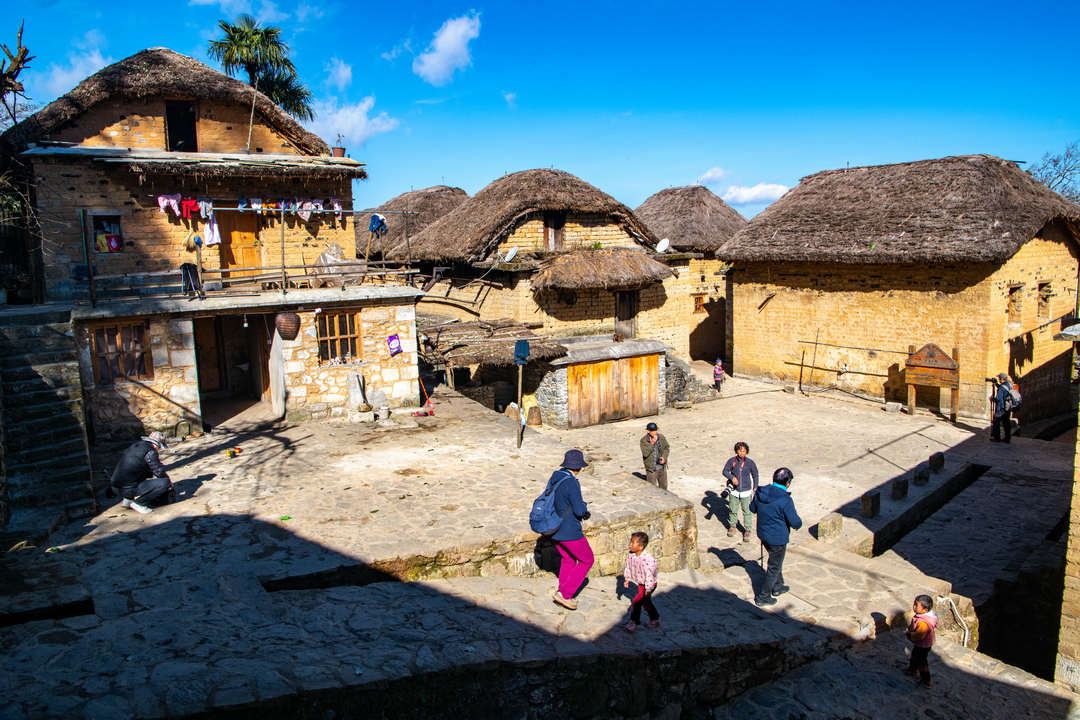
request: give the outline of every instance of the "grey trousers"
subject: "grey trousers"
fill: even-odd
[[[657,466],[657,469],[653,471],[646,470],[647,481],[657,486],[661,489],[666,490],[668,489],[667,473],[667,464]]]

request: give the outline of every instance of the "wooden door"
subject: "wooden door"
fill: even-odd
[[[636,337],[636,317],[638,310],[639,291],[638,290],[616,292],[616,304],[615,333],[624,335],[627,339]]]
[[[657,414],[659,404],[659,355],[649,355],[623,359],[627,401],[628,412],[630,417],[644,417]]]
[[[261,264],[258,240],[257,217],[253,212],[240,213],[229,210],[215,213],[221,235],[221,243],[219,247],[221,270],[233,268],[259,268]],[[257,274],[259,270],[251,270],[223,273],[223,279],[234,276],[240,276]]]
[[[197,365],[197,374],[200,392],[208,392],[222,389],[222,382],[221,363],[214,318],[196,318],[194,322],[194,337]]]

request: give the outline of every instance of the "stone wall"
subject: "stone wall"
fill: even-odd
[[[199,218],[188,219],[160,211],[155,197],[162,194],[211,197],[222,207],[236,207],[237,198],[301,197],[323,199],[336,196],[350,208],[352,201],[351,181],[293,179],[198,179],[163,176],[146,176],[142,182],[116,165],[57,158],[39,158],[33,164],[47,300],[88,299],[88,281],[78,278],[77,266],[86,266],[79,210],[119,216],[124,247],[121,253],[98,253],[91,242],[91,259],[99,275],[177,270],[182,263],[195,263],[197,255],[184,250],[189,233],[205,237],[206,222]],[[313,264],[328,244],[336,241],[351,258],[353,235],[349,213],[343,213],[341,222],[328,213],[312,216],[306,223],[296,215],[286,215],[284,226],[285,264],[290,265]],[[279,216],[263,215],[255,222],[259,263],[268,267],[281,265],[282,225]],[[205,270],[221,269],[221,246],[202,249],[202,262]]]
[[[298,313],[301,318],[301,331],[295,340],[282,342],[286,391],[286,408],[290,420],[320,419],[345,416],[349,373],[362,373],[368,393],[378,389],[385,393],[391,406],[415,406],[419,404],[419,383],[414,305],[385,304],[327,309],[327,312],[360,312],[363,355],[358,361],[343,365],[328,365],[320,362],[315,311]],[[399,336],[402,352],[391,358],[386,339],[395,333]]]
[[[1073,485],[1066,554],[1064,585],[1054,678],[1055,682],[1065,685],[1075,692],[1080,692],[1080,463],[1074,463]]]
[[[733,274],[734,372],[747,375],[772,377],[789,382],[809,381],[815,338],[830,345],[818,345],[814,383],[889,400],[906,401],[902,372],[909,343],[919,347],[932,341],[947,352],[959,347],[961,371],[960,413],[983,418],[989,411],[987,377],[1007,369],[1018,379],[1025,396],[1023,421],[1065,410],[1067,400],[1069,344],[1052,341],[1064,315],[1072,312],[1076,302],[1077,251],[1070,241],[1050,236],[1031,240],[1006,264],[848,265],[822,263],[765,263],[736,266]],[[948,412],[949,391],[927,388],[918,390],[918,405]],[[1014,324],[1008,321],[1008,285],[1024,282],[1022,311]],[[1038,284],[1050,283],[1054,290],[1049,317],[1039,317]]]
[[[84,397],[96,440],[103,440],[136,437],[155,430],[174,436],[178,422],[188,422],[192,431],[201,431],[201,410],[192,321],[188,318],[171,319],[155,317],[151,318],[126,318],[115,321],[76,324],[75,335]],[[91,351],[90,331],[100,325],[115,325],[147,322],[154,378],[99,386],[95,381]]]
[[[96,105],[41,139],[104,147],[126,147],[135,150],[167,151],[165,124],[165,99],[161,97],[114,98]],[[193,101],[198,107],[197,136],[198,152],[213,153],[243,151],[248,145],[248,130],[251,105],[216,102],[204,99]],[[301,154],[286,138],[274,131],[257,111],[251,137],[251,149],[253,153]]]
[[[562,428],[569,428],[568,403],[568,370],[566,366],[556,368],[546,364],[539,364],[531,366],[526,366],[526,375],[531,372],[540,374],[541,379],[535,392],[537,403],[541,410],[542,423],[551,427]]]
[[[2,392],[2,387],[0,387],[0,532],[6,527],[10,519],[10,507],[7,480],[7,474],[6,455],[7,451],[6,438],[6,430],[3,415]]]

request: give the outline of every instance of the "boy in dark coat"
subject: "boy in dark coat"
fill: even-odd
[[[773,484],[759,487],[750,503],[750,511],[758,515],[758,536],[769,555],[766,576],[759,592],[754,599],[758,607],[777,604],[776,597],[790,589],[783,584],[782,567],[789,538],[789,529],[801,529],[802,522],[796,511],[789,489],[793,476],[788,468],[779,468],[773,474]]]

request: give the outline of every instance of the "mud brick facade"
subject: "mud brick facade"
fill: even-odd
[[[835,263],[737,263],[733,271],[734,371],[807,385],[812,369],[814,386],[829,386],[889,401],[905,401],[904,363],[909,345],[936,344],[947,352],[960,349],[960,415],[987,417],[990,411],[988,378],[1005,371],[1018,382],[1025,400],[1016,414],[1020,423],[1061,413],[1067,408],[1072,346],[1052,339],[1076,309],[1078,247],[1052,225],[1003,263],[959,263],[855,265]],[[918,406],[948,412],[948,390],[917,388]],[[814,340],[820,341],[814,361]]]
[[[1065,685],[1075,692],[1080,692],[1080,464],[1074,470],[1072,497],[1063,595],[1058,642],[1056,666],[1054,676],[1055,682]]]

